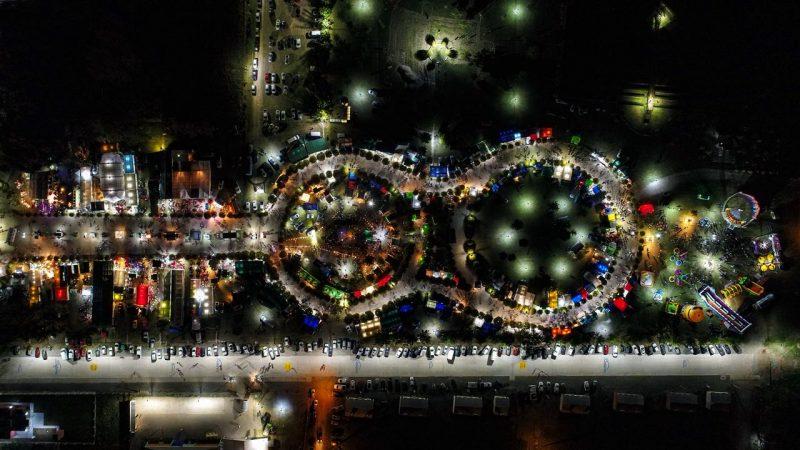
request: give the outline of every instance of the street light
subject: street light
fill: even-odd
[[[431,148],[431,157],[434,158],[435,156],[435,146],[436,134],[435,130],[432,130],[431,133],[431,144],[430,142]]]
[[[358,13],[362,14],[366,14],[370,12],[371,10],[371,5],[369,1],[370,0],[356,0],[354,3],[354,8]]]
[[[507,13],[512,21],[519,23],[523,19],[526,14],[526,8],[522,3],[518,2],[513,2],[508,6]]]

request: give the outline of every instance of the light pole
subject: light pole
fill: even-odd
[[[436,137],[435,130],[432,130],[431,133],[431,157],[432,159],[435,158],[435,143]]]

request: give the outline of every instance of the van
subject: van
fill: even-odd
[[[306,33],[306,37],[310,39],[313,38],[320,38],[321,36],[321,31],[319,30],[312,30]]]

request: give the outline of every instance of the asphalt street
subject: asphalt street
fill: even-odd
[[[456,358],[451,365],[444,356],[432,358],[396,358],[392,352],[389,357],[357,358],[352,354],[340,351],[330,357],[317,353],[285,353],[273,360],[268,357],[239,355],[233,356],[182,358],[174,357],[169,361],[161,359],[153,363],[147,350],[142,358],[135,359],[128,355],[121,357],[97,357],[90,361],[67,362],[56,356],[50,356],[46,361],[39,358],[20,356],[11,357],[0,364],[0,384],[29,383],[70,383],[82,381],[103,382],[225,382],[230,377],[253,376],[259,374],[266,381],[285,381],[309,379],[315,377],[506,377],[512,380],[518,377],[537,376],[576,376],[593,377],[616,376],[723,376],[730,379],[753,380],[758,378],[768,363],[760,353],[748,352],[723,356],[715,355],[662,355],[644,356],[624,355],[614,358],[609,355],[589,355],[561,356],[554,360],[523,360],[512,355],[489,359],[485,356],[469,356]]]

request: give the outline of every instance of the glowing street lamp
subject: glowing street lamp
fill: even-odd
[[[372,5],[370,0],[355,0],[353,6],[355,11],[359,14],[364,15],[369,14],[372,10]]]
[[[518,89],[514,89],[506,94],[505,101],[511,111],[516,114],[520,112],[524,108],[525,104],[524,93]]]
[[[511,20],[518,22],[524,18],[527,12],[525,5],[520,2],[516,1],[509,4],[508,8],[507,13]]]

